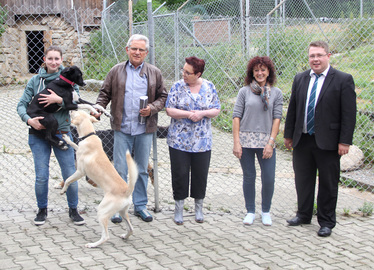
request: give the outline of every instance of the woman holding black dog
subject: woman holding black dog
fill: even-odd
[[[74,150],[70,147],[66,150],[62,150],[57,147],[51,145],[45,140],[35,135],[30,127],[28,142],[33,155],[36,176],[35,185],[35,192],[39,209],[36,217],[34,220],[35,225],[39,226],[44,224],[47,216],[48,196],[49,164],[52,148],[59,163],[64,181],[76,171],[74,156]],[[45,129],[39,121],[44,117],[37,117],[31,118],[27,113],[27,108],[34,96],[44,89],[47,84],[59,77],[63,68],[62,63],[62,51],[59,47],[51,46],[46,49],[45,54],[43,58],[44,62],[37,75],[33,76],[27,84],[23,94],[17,106],[17,111],[22,120],[28,125],[37,130]],[[48,91],[51,93],[40,98],[40,103],[47,105],[55,103],[60,105],[61,109],[54,114],[59,124],[56,136],[62,139],[62,135],[66,134],[72,139],[70,132],[70,118],[69,111],[64,108],[64,104],[62,98],[60,97],[51,90]],[[78,183],[76,182],[70,185],[66,193],[69,209],[69,216],[76,225],[81,225],[85,223],[83,218],[79,214],[77,210],[78,200]],[[78,87],[75,87],[76,92],[79,93]]]

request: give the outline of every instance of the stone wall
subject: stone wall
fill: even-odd
[[[25,17],[18,18],[16,25],[6,27],[6,31],[1,35],[0,53],[0,84],[6,84],[19,82],[23,82],[35,74],[29,74],[28,66],[27,41],[26,31],[43,31],[44,35],[43,41],[45,48],[51,45],[60,46],[63,51],[63,65],[66,66],[74,65],[81,66],[81,59],[80,46],[89,41],[89,32],[82,33],[78,34],[74,27],[58,16],[54,15],[39,15],[35,18]]]

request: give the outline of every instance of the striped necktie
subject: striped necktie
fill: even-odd
[[[308,105],[307,114],[307,131],[311,136],[314,132],[314,121],[315,107],[316,91],[318,83],[318,81],[319,77],[323,74],[315,74],[316,77],[312,88],[310,93]]]

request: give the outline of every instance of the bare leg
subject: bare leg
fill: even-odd
[[[129,218],[128,211],[130,204],[130,202],[124,209],[120,211],[120,215],[124,218],[126,226],[127,226],[127,233],[120,236],[122,237],[120,238],[127,239],[133,234],[133,228]]]
[[[97,214],[99,223],[102,229],[102,232],[101,237],[98,241],[93,243],[89,243],[85,245],[86,247],[91,248],[96,247],[105,242],[109,239],[108,223],[111,216],[117,212],[118,210],[118,206],[117,208],[118,201],[116,200],[112,200],[105,196],[102,201],[99,205],[98,208],[98,212]]]

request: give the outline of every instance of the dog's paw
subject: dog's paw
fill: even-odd
[[[112,118],[111,114],[107,111],[105,109],[103,113],[109,118]]]
[[[66,193],[66,189],[63,188],[60,192],[60,195],[64,195]]]
[[[70,141],[69,135],[68,137],[67,134],[63,134],[62,137],[62,139],[66,141]]]
[[[98,111],[102,113],[106,116],[110,118],[112,117],[111,114],[100,105],[96,104],[94,104],[93,107],[98,110]]]
[[[127,240],[133,233],[134,232],[130,231],[126,234],[122,234],[120,237],[125,240]]]
[[[59,149],[66,151],[69,147],[68,146],[64,141],[60,141],[59,144]]]
[[[85,247],[90,248],[94,248],[97,246],[93,243],[89,243],[85,245]]]

